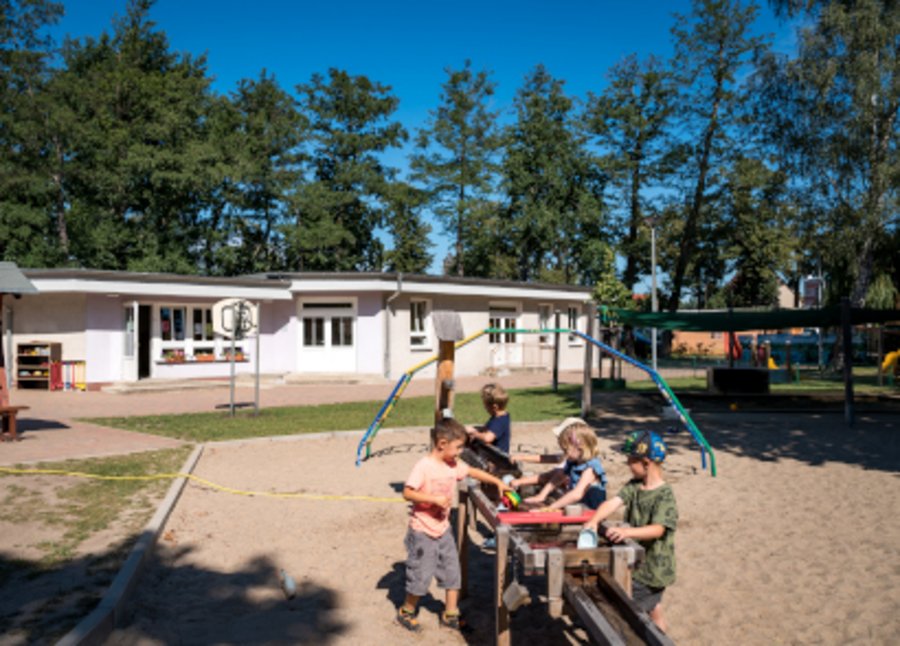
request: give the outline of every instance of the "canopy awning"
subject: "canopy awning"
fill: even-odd
[[[615,319],[624,325],[671,330],[698,331],[723,331],[770,330],[791,328],[836,327],[841,326],[841,306],[833,306],[819,309],[755,311],[717,311],[684,313],[680,312],[639,312],[631,310],[611,308]],[[881,310],[862,308],[851,308],[851,324],[900,322],[900,310]]]

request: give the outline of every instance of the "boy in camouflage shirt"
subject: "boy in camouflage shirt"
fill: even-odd
[[[615,544],[630,538],[640,543],[646,550],[645,560],[633,574],[633,600],[663,632],[668,632],[668,627],[660,604],[664,590],[675,581],[674,535],[678,518],[677,506],[672,488],[663,480],[662,465],[667,453],[666,445],[656,432],[639,431],[629,435],[622,449],[627,456],[633,479],[623,487],[617,495],[601,504],[585,528],[597,531],[599,524],[621,507],[625,506],[625,520],[631,527],[610,527],[605,536]]]

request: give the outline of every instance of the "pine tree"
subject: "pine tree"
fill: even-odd
[[[622,282],[630,289],[649,266],[647,250],[649,246],[644,219],[655,213],[650,194],[659,191],[661,182],[670,171],[672,144],[670,131],[676,106],[676,89],[672,75],[661,62],[652,57],[642,62],[632,55],[615,65],[608,74],[608,86],[599,96],[589,96],[587,122],[590,132],[597,136],[599,145],[605,153],[603,167],[608,174],[615,194],[613,201],[618,207],[617,228],[620,232],[620,251],[626,258]]]
[[[399,103],[389,87],[369,80],[364,76],[353,76],[342,70],[330,69],[326,78],[316,73],[308,84],[298,86],[301,112],[310,124],[310,143],[308,153],[308,183],[299,191],[294,204],[296,223],[286,232],[295,268],[305,270],[380,270],[383,264],[383,245],[375,235],[375,229],[383,223],[386,195],[397,171],[384,165],[380,156],[388,149],[399,146],[408,138],[400,122],[390,121]]]
[[[543,66],[538,66],[527,76],[514,101],[517,119],[506,131],[506,152],[502,164],[502,187],[508,199],[504,225],[498,233],[509,240],[516,266],[516,278],[523,281],[536,280],[570,283],[581,281],[587,268],[595,261],[590,252],[591,248],[582,237],[586,228],[603,222],[602,181],[595,163],[585,149],[585,136],[579,132],[573,119],[573,101],[564,94],[562,81],[553,78]]]
[[[68,227],[63,207],[65,198],[58,166],[60,158],[60,139],[51,133],[58,131],[56,121],[62,118],[49,98],[53,75],[51,65],[54,53],[53,42],[42,30],[56,22],[62,14],[62,4],[45,0],[0,0],[0,258],[15,261],[24,266],[52,266],[65,261],[68,251]]]
[[[432,262],[433,256],[429,251],[430,245],[428,236],[431,231],[431,226],[423,221],[421,211],[427,200],[424,192],[404,182],[395,182],[389,186],[386,194],[388,230],[392,237],[393,243],[392,248],[385,253],[385,267],[388,271],[421,274],[425,273]]]
[[[432,211],[455,236],[455,248],[453,254],[453,269],[460,277],[465,274],[466,233],[467,220],[478,206],[483,204],[491,192],[496,164],[494,158],[500,143],[496,123],[496,113],[489,109],[489,102],[495,86],[486,70],[474,74],[468,59],[461,70],[446,69],[447,79],[443,85],[439,108],[432,112],[428,125],[418,132],[417,140],[418,152],[411,157],[410,164],[415,180],[424,184],[431,198]]]

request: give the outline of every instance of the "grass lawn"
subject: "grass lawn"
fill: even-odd
[[[132,417],[92,418],[86,421],[102,425],[198,442],[342,430],[356,430],[368,428],[383,402],[367,401],[299,407],[266,408],[261,410],[258,417],[254,417],[251,411],[239,410],[234,418],[222,412]],[[556,420],[580,414],[580,385],[561,385],[555,394],[550,388],[516,389],[510,391],[510,409],[514,422]],[[390,427],[431,426],[434,414],[434,397],[401,398],[384,424]],[[455,398],[454,415],[469,424],[484,421],[487,417],[479,393],[458,393]]]

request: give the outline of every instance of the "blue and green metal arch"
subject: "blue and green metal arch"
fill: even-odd
[[[702,468],[706,469],[708,453],[711,476],[717,476],[715,455],[711,447],[677,397],[663,378],[656,370],[582,332],[563,328],[531,329],[486,328],[456,343],[454,348],[459,349],[486,334],[570,334],[581,338],[597,347],[602,351],[623,361],[647,373],[653,381],[668,404],[673,407],[682,423],[700,447]],[[370,458],[371,452],[371,444],[385,420],[391,412],[414,375],[438,360],[438,356],[434,355],[409,369],[401,376],[394,388],[376,415],[360,442],[357,451],[356,465],[360,466],[362,460]]]

